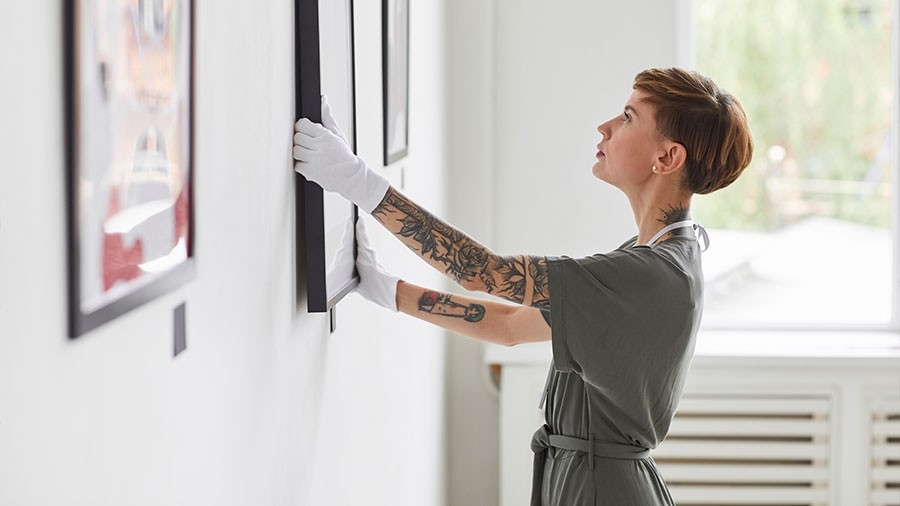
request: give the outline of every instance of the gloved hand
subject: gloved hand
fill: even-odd
[[[371,246],[364,225],[364,221],[361,219],[356,222],[358,246],[356,264],[361,279],[355,290],[365,298],[381,306],[396,312],[398,311],[397,302],[397,286],[399,278],[386,272],[378,261],[374,250]]]
[[[341,239],[340,244],[332,259],[331,263],[326,270],[326,279],[334,277],[343,280],[353,278],[355,245],[354,241],[355,219],[352,212],[350,216],[346,218]]]
[[[333,117],[327,100],[323,94],[322,101],[322,125],[317,124],[303,117],[295,123],[295,133],[293,137],[293,156],[295,160],[295,170],[307,179],[316,183],[326,190],[338,193],[355,204],[366,213],[370,213],[382,200],[390,185],[387,179],[368,167],[363,160],[353,153],[340,128]]]

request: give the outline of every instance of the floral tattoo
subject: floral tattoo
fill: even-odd
[[[549,283],[547,273],[547,261],[545,257],[520,255],[516,256],[501,256],[495,254],[460,231],[421,208],[391,188],[380,204],[373,210],[372,215],[391,229],[410,248],[436,267],[441,269],[458,283],[476,287],[480,290],[511,301],[540,308],[549,308]]]

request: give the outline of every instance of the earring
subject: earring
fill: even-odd
[[[654,165],[652,168],[652,172],[656,173],[657,171],[658,173],[658,170],[656,166]]]

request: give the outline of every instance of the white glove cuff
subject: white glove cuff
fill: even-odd
[[[349,200],[356,203],[360,209],[369,214],[381,203],[390,186],[390,182],[383,176],[374,170],[367,167],[361,159],[357,160],[362,166],[362,170],[358,170],[351,179],[346,189],[341,193]]]
[[[399,278],[383,271],[379,273],[382,277],[377,282],[370,286],[367,294],[371,301],[394,312],[398,312],[397,297],[397,286],[399,282]]]

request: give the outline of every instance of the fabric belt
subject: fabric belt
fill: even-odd
[[[613,459],[639,460],[649,457],[651,451],[647,448],[633,445],[594,441],[592,434],[589,439],[583,439],[567,436],[552,434],[549,426],[545,424],[534,433],[531,444],[531,448],[534,453],[533,480],[532,489],[531,506],[541,506],[541,492],[546,453],[547,449],[551,447],[567,450],[579,451],[588,454],[589,469],[594,470],[594,456]]]

